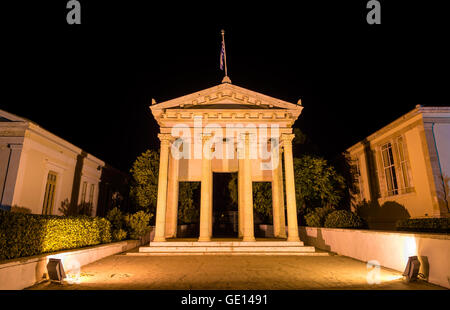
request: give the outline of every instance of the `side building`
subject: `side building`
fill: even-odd
[[[15,209],[36,214],[44,214],[63,215],[62,208],[72,206],[89,205],[90,214],[96,216],[102,170],[106,163],[101,160],[42,128],[34,122],[7,112],[0,109],[0,207],[6,210]]]
[[[419,105],[411,111],[347,149],[357,171],[359,190],[354,207],[364,217],[368,220],[370,229],[393,229],[397,220],[407,218],[449,217],[450,149],[450,107],[424,107]]]

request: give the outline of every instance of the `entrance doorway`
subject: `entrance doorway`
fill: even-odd
[[[213,173],[213,237],[225,237],[234,238],[238,237],[238,227],[237,180],[237,173]],[[232,195],[236,196],[233,200]]]
[[[178,209],[178,216],[177,237],[182,238],[197,238],[199,234],[200,208],[200,190],[201,182],[179,182]]]

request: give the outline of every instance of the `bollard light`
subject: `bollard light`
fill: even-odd
[[[50,258],[48,263],[47,265],[47,269],[50,280],[62,282],[62,280],[67,277],[66,276],[61,259],[51,258]]]
[[[417,280],[417,275],[418,277],[420,266],[420,261],[419,261],[417,256],[410,256],[407,263],[403,276],[405,276],[405,282],[409,282]]]

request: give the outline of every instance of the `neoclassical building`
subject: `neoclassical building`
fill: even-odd
[[[449,195],[450,173],[450,107],[426,107],[418,105],[414,109],[347,149],[357,169],[359,190],[356,202],[366,201],[379,206],[363,210],[371,228],[386,229],[395,229],[395,221],[404,218],[450,217]]]
[[[210,241],[212,237],[213,191],[213,173],[230,172],[238,172],[238,208],[239,236],[244,241],[254,241],[252,182],[272,182],[272,197],[274,236],[283,238],[287,237],[287,241],[299,241],[296,205],[292,147],[293,134],[292,126],[299,116],[303,108],[300,101],[296,104],[284,101],[231,84],[227,76],[220,85],[167,101],[158,103],[154,99],[150,108],[160,128],[159,138],[161,142],[159,175],[155,235],[154,241],[160,242],[177,236],[178,188],[179,182],[201,182],[199,242]]]
[[[25,118],[0,110],[0,209],[9,210],[13,207],[26,208],[30,213],[41,214],[61,215],[59,209],[65,200],[75,204],[88,203],[92,204],[92,215],[96,215],[100,179],[105,163],[101,160],[63,139],[44,129],[37,124]]]

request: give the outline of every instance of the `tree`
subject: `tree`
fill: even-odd
[[[345,186],[344,178],[336,172],[332,166],[328,165],[325,159],[308,155],[304,155],[299,158],[294,158],[294,170],[296,190],[296,199],[299,215],[304,215],[306,212],[306,208],[311,209],[321,206],[329,205],[334,206],[338,204],[342,197]]]
[[[349,209],[354,199],[355,195],[359,193],[359,190],[357,180],[357,170],[351,159],[348,152],[343,152],[334,157],[329,163],[336,169],[337,173],[343,176],[345,187],[342,198],[339,203],[341,209]]]
[[[158,187],[159,161],[159,152],[152,150],[148,150],[139,156],[138,156],[130,171],[133,177],[133,183],[130,189],[130,193],[136,202],[138,206],[144,209],[148,212],[154,214],[156,207]]]
[[[199,221],[200,208],[199,203],[200,199],[199,195],[200,183],[198,182],[179,182],[179,194],[178,219],[181,224],[186,224],[195,223]]]
[[[253,203],[255,212],[260,218],[264,223],[271,223],[272,213],[272,188],[270,182],[253,182]]]
[[[159,159],[159,152],[152,150],[147,150],[147,151],[138,156],[130,171],[133,177],[133,183],[131,186],[130,193],[140,208],[141,206],[147,213],[154,214],[156,209],[158,189]],[[199,216],[199,208],[196,197],[199,187],[199,182],[180,182],[179,195],[179,204],[178,219],[183,223],[189,223],[197,221]]]

